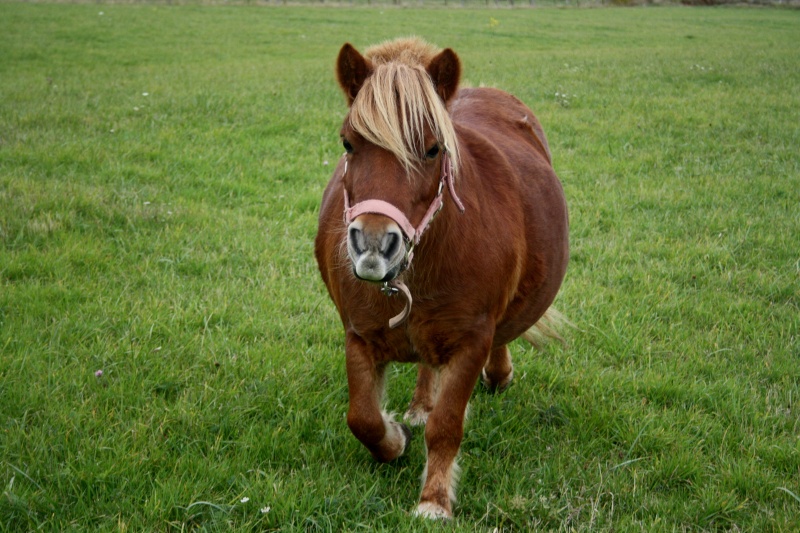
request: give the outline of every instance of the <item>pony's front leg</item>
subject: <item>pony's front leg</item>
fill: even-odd
[[[346,363],[349,392],[349,406],[347,421],[352,432],[367,448],[379,462],[388,462],[403,454],[411,439],[411,431],[407,426],[394,422],[390,416],[382,411],[380,407],[384,389],[385,364],[376,362],[374,348],[353,333],[348,332],[346,340]]]
[[[424,484],[416,514],[429,518],[452,518],[452,505],[455,501],[455,489],[458,478],[458,468],[456,460],[463,436],[465,415],[469,399],[480,374],[490,347],[490,342],[471,347],[471,353],[454,358],[439,371],[439,389],[435,405],[427,420],[425,435],[427,450],[427,460],[424,476]]]

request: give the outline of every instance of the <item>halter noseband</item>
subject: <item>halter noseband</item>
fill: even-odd
[[[406,241],[406,257],[400,271],[401,273],[409,267],[412,260],[414,247],[420,242],[422,235],[444,205],[443,194],[444,187],[448,189],[451,197],[462,214],[465,209],[455,190],[452,166],[447,150],[442,152],[442,161],[438,192],[419,224],[415,227],[409,220],[402,211],[390,203],[382,200],[370,199],[357,203],[351,207],[347,190],[344,190],[344,215],[345,223],[349,225],[354,219],[363,214],[378,214],[388,217],[398,225],[403,233]],[[403,311],[389,321],[389,327],[393,328],[405,321],[410,312],[412,301],[411,293],[403,281],[395,279],[389,282],[384,282],[381,291],[384,295],[391,296],[401,291],[406,298],[406,305]],[[342,177],[346,174],[348,161],[345,153],[345,165]]]

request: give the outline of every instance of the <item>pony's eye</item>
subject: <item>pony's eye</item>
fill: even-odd
[[[345,139],[343,139],[342,143],[345,150],[348,154],[352,154],[353,152],[353,146]]]
[[[429,159],[433,159],[436,158],[439,153],[440,149],[438,144],[436,144],[426,152],[425,157]]]

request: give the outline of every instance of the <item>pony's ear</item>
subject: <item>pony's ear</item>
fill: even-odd
[[[352,104],[367,77],[370,73],[372,69],[370,62],[363,57],[350,43],[345,43],[341,49],[337,58],[336,71],[338,81],[348,101],[348,107]]]
[[[461,74],[461,66],[459,58],[452,49],[447,48],[433,58],[427,68],[427,70],[436,88],[437,92],[445,103],[457,92]]]

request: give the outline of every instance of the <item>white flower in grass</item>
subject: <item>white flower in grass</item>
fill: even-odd
[[[265,506],[260,509],[260,511],[262,514],[266,514],[270,512],[271,508],[270,506]]]
[[[242,503],[246,503],[250,501],[250,498],[245,496],[246,497],[241,498],[240,502]]]

